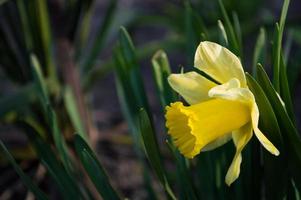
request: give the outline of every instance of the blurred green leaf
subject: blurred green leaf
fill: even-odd
[[[171,189],[165,173],[164,167],[160,156],[160,152],[158,143],[152,126],[148,116],[145,110],[141,109],[139,113],[138,120],[139,118],[139,129],[144,144],[144,148],[147,156],[150,163],[154,169],[162,185],[169,196],[170,198],[175,200],[176,198]]]
[[[75,135],[75,145],[76,151],[80,158],[82,164],[90,178],[94,184],[96,188],[104,200],[116,200],[120,199],[120,198],[117,193],[111,185],[109,181],[109,179],[106,173],[101,164],[96,157],[96,156],[88,145],[80,135]]]
[[[62,160],[64,166],[67,171],[70,175],[71,177],[73,174],[73,166],[74,166],[70,159],[69,154],[69,153],[66,142],[64,138],[64,137],[59,129],[59,128],[56,115],[52,108],[49,106],[47,107],[48,113],[48,118],[50,125],[53,138],[57,149],[59,154],[59,156]]]
[[[62,134],[59,129],[59,128],[55,112],[53,110],[50,105],[50,102],[47,89],[46,87],[46,83],[41,71],[40,66],[37,59],[33,54],[31,57],[33,69],[33,74],[38,92],[40,96],[40,102],[43,108],[44,108],[44,112],[49,126],[51,128],[51,132],[56,146],[58,150],[60,156],[66,169],[70,175],[73,173],[71,161],[69,157],[69,154],[66,143]]]
[[[254,49],[253,60],[252,71],[252,75],[255,76],[256,76],[257,63],[265,64],[266,50],[266,32],[264,27],[260,28],[259,34],[258,34]]]
[[[284,56],[281,56],[280,63],[281,64],[280,69],[280,75],[279,79],[280,83],[280,96],[282,97],[285,104],[285,107],[287,112],[290,117],[291,120],[294,124],[295,125],[296,123],[293,106],[291,92],[290,94],[290,89],[288,80],[287,75],[287,68],[284,62],[283,57]]]
[[[33,193],[38,200],[47,200],[48,198],[44,192],[40,190],[36,184],[27,176],[16,162],[13,157],[5,146],[1,140],[0,142],[0,146],[6,158],[12,165],[17,173],[20,177],[25,186]]]
[[[147,99],[144,87],[140,70],[136,56],[135,49],[130,37],[125,28],[121,27],[118,46],[114,52],[114,56],[116,77],[116,86],[117,92],[123,113],[127,122],[134,141],[134,148],[138,156],[140,162],[143,167],[144,181],[148,189],[149,197],[154,196],[155,193],[152,190],[150,179],[148,178],[149,174],[145,160],[145,156],[142,150],[142,145],[141,134],[139,134],[139,128],[137,125],[137,118],[141,107],[145,108],[150,113]]]
[[[235,33],[238,46],[240,50],[240,55],[241,59],[243,56],[243,54],[242,50],[243,52],[242,36],[241,26],[239,20],[238,16],[236,12],[233,12],[232,14],[234,29]]]
[[[286,156],[286,151],[283,145],[283,141],[280,129],[277,120],[276,116],[270,103],[264,92],[258,83],[248,74],[246,75],[249,87],[255,96],[256,102],[258,106],[260,114],[260,119],[259,126],[261,131],[263,131],[266,136],[276,147],[280,152],[280,156],[276,157],[268,152],[264,150],[263,153],[264,164],[265,174],[264,172],[265,180],[265,190],[266,198],[271,200],[278,199],[284,199],[286,192],[286,185],[288,181],[287,162]],[[279,174],[276,177],[275,174]]]
[[[241,47],[239,46],[238,37],[240,36],[236,35],[236,34],[232,24],[225,8],[222,0],[218,0],[219,4],[223,17],[225,21],[226,29],[229,41],[230,47],[230,48],[237,56],[241,57]]]
[[[196,14],[192,8],[190,3],[189,0],[185,0],[184,2],[185,10],[185,30],[186,44],[187,62],[188,70],[192,68],[194,64],[194,57],[195,51],[200,41],[206,39],[207,37],[207,32],[199,15]]]
[[[37,153],[42,163],[47,169],[50,175],[56,183],[61,192],[62,196],[66,199],[71,199],[69,200],[78,199],[83,199],[82,195],[76,183],[72,177],[67,172],[58,160],[56,155],[49,144],[44,141],[43,140],[35,130],[30,126],[26,124],[22,124],[22,125],[26,131],[26,133],[28,137],[34,146]]]
[[[83,74],[91,70],[91,69],[95,63],[95,61],[99,55],[101,50],[102,50],[106,37],[112,22],[116,9],[117,4],[117,0],[110,0],[109,3],[107,10],[106,8],[106,13],[103,19],[102,23],[97,32],[95,40],[93,43],[91,50],[86,56],[84,63],[82,67]]]
[[[218,27],[221,33],[220,36],[221,40],[220,38],[220,44],[227,47],[229,45],[228,40],[227,34],[225,30],[224,26],[221,20],[218,20]]]
[[[52,44],[53,44],[51,36],[52,32],[51,33],[50,22],[48,12],[47,0],[34,0],[35,10],[36,8],[36,14],[37,26],[41,39],[42,45],[42,49],[44,57],[48,75],[51,80],[55,81],[57,80],[56,73],[56,68],[54,62],[52,50]]]
[[[281,101],[279,96],[274,88],[263,68],[259,64],[258,66],[257,73],[258,81],[264,91],[272,106],[282,133],[283,139],[285,143],[285,149],[287,150],[287,154],[289,163],[290,173],[296,184],[299,191],[301,187],[301,176],[300,172],[301,164],[301,139],[299,134],[296,128],[290,118],[284,106]]]
[[[157,92],[157,96],[159,97],[163,112],[165,109],[165,107],[175,100],[176,95],[169,85],[167,79],[171,72],[169,62],[166,53],[162,50],[158,50],[154,55],[151,60],[152,64],[153,77],[155,81],[155,84]]]
[[[128,83],[126,84],[130,84],[135,97],[138,108],[144,107],[149,114],[150,111],[147,99],[141,74],[140,67],[139,67],[133,43],[128,33],[124,27],[121,27],[120,31],[120,35],[119,39],[120,43],[120,52],[124,60],[124,71],[127,75],[128,79]]]
[[[86,132],[84,128],[84,126],[80,117],[79,111],[78,110],[77,105],[75,101],[75,97],[70,87],[66,87],[65,89],[64,96],[64,100],[65,106],[67,110],[69,116],[71,120],[72,124],[75,129],[76,132],[87,141],[87,135],[85,134]]]
[[[166,142],[175,160],[178,172],[177,173],[180,184],[180,190],[182,190],[184,194],[185,198],[180,198],[178,199],[182,199],[197,200],[198,199],[197,195],[194,189],[193,182],[193,181],[190,176],[189,172],[186,165],[186,160],[174,146],[171,142],[167,141]]]
[[[280,81],[281,61],[282,51],[281,53],[282,43],[283,34],[286,18],[288,9],[290,1],[291,0],[284,0],[281,13],[280,21],[279,26],[277,23],[276,25],[274,41],[273,46],[273,73],[274,71],[273,78],[273,83],[276,91],[279,92],[280,92]]]
[[[22,24],[22,29],[24,33],[24,38],[26,46],[28,52],[31,52],[33,49],[33,39],[30,30],[29,21],[25,5],[24,1],[16,1],[18,9],[20,16],[21,26]]]
[[[45,114],[46,112],[47,114],[47,107],[50,103],[48,95],[48,92],[46,87],[46,83],[43,76],[39,62],[36,56],[35,55],[31,55],[32,71],[34,79],[36,86],[40,99],[41,105],[43,106]]]

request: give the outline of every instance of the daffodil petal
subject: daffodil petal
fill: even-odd
[[[236,152],[232,162],[227,172],[225,180],[226,184],[229,186],[239,177],[240,171],[240,166],[242,161],[242,157],[241,153],[243,149],[252,137],[252,127],[251,123],[248,123],[238,130],[234,131],[233,131],[232,135],[234,143],[236,147]]]
[[[259,130],[258,125],[259,115],[259,111],[257,106],[255,102],[254,102],[252,106],[251,116],[253,128],[254,132],[256,136],[260,142],[264,147],[267,150],[274,155],[278,156],[280,153],[276,147],[269,141],[263,133]]]
[[[230,132],[229,134],[227,134],[219,138],[208,144],[204,147],[203,146],[202,151],[210,151],[215,149],[223,145],[229,141],[230,139],[231,141],[232,136]]]
[[[207,145],[226,135],[229,135],[229,132],[236,130],[243,126],[250,121],[249,107],[242,103],[235,101],[231,101],[220,99],[213,99],[201,103],[190,106],[185,106],[180,102],[176,102],[166,107],[166,126],[168,129],[168,133],[173,139],[174,143],[183,155],[188,158],[192,158],[196,155]]]
[[[230,51],[224,47],[216,43],[206,41],[200,43],[196,51],[194,61],[194,66],[203,71],[213,78],[221,83],[226,83],[232,78],[237,78],[241,83],[242,87],[246,87],[246,80],[244,72],[239,58]]]
[[[249,105],[252,105],[253,99],[255,102],[252,92],[247,88],[242,88],[241,89],[239,80],[235,78],[231,79],[227,82],[221,85],[216,86],[209,90],[208,95],[213,98],[220,98],[228,100],[238,101],[246,103]]]
[[[208,93],[210,97],[226,99],[226,100],[230,100],[243,102],[249,106],[251,114],[252,127],[256,136],[262,145],[270,152],[275,155],[279,155],[279,151],[277,149],[266,137],[259,129],[258,127],[259,115],[259,111],[253,93],[247,88],[239,88],[235,87],[238,86],[237,80],[233,79],[230,80],[230,81],[222,85],[219,85],[211,89]]]
[[[168,81],[171,87],[177,92],[190,104],[195,104],[209,99],[208,92],[212,87],[216,86],[216,84],[195,72],[187,72],[189,73],[179,74],[172,74],[168,77]]]

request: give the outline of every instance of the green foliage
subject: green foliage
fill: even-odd
[[[271,26],[274,20],[259,16],[260,20],[243,13],[257,14],[265,11],[260,1],[213,1],[203,2],[185,0],[180,5],[169,1],[159,3],[163,11],[158,14],[128,10],[116,0],[110,1],[99,24],[92,19],[96,1],[59,1],[57,8],[46,0],[18,1],[0,0],[0,36],[3,40],[0,44],[1,85],[7,85],[11,92],[0,91],[0,115],[1,123],[14,127],[25,133],[28,139],[28,146],[35,150],[33,160],[41,162],[51,180],[50,185],[55,185],[63,199],[95,199],[101,197],[106,200],[122,199],[124,195],[113,186],[103,164],[98,159],[89,134],[96,128],[86,101],[91,99],[91,89],[95,82],[110,73],[114,72],[116,89],[123,115],[127,123],[134,150],[140,167],[147,199],[159,199],[164,198],[159,190],[165,191],[165,199],[195,200],[203,199],[300,199],[301,183],[301,136],[297,128],[298,120],[294,107],[294,86],[297,82],[300,71],[298,57],[300,53],[300,28],[289,24],[287,18],[290,0],[284,0],[280,19],[272,31]],[[243,160],[239,179],[229,187],[224,183],[225,174],[233,158],[234,147],[231,142],[211,152],[202,152],[194,160],[189,160],[182,156],[158,121],[162,119],[167,105],[180,99],[170,86],[167,79],[174,69],[174,65],[185,63],[180,69],[187,71],[193,70],[216,83],[220,84],[203,72],[193,68],[195,51],[198,44],[204,40],[216,41],[228,48],[239,57],[244,66],[251,65],[252,75],[246,74],[249,89],[253,92],[260,112],[259,128],[280,151],[280,156],[274,157],[260,147],[258,141],[252,140],[243,152]],[[29,175],[23,170],[22,159],[14,157],[14,150],[1,138],[0,142],[1,154],[12,166],[26,187],[39,199],[47,199],[52,196],[41,189]],[[152,74],[148,74],[147,81],[152,80],[155,87],[155,94],[160,105],[159,112],[154,115],[152,109],[156,102],[150,101],[144,78],[145,74],[140,61],[150,61],[145,65],[151,65]],[[150,27],[165,29],[159,40],[155,33],[153,41],[139,41],[134,45],[135,37],[131,38],[131,32]],[[180,55],[180,63],[169,62],[168,55],[173,59]],[[273,74],[271,81],[267,73],[271,64]],[[284,29],[285,24],[290,28],[288,35]],[[248,44],[254,40],[253,52]],[[258,22],[265,24],[258,31]],[[288,53],[291,46],[294,51],[292,55]],[[258,32],[257,39],[251,36]],[[269,43],[272,39],[272,49]],[[117,41],[113,40],[117,34]]]
[[[109,181],[106,173],[93,152],[88,145],[80,135],[75,135],[75,145],[76,151],[87,173],[94,184],[100,195],[105,199],[109,199],[116,200],[120,199],[116,191],[114,190]]]

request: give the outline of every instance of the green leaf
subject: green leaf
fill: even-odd
[[[258,34],[254,50],[253,58],[252,73],[254,77],[256,75],[257,63],[260,63],[265,64],[266,48],[266,32],[264,28],[260,28],[259,34]]]
[[[48,92],[46,87],[46,83],[42,74],[37,58],[33,55],[31,57],[33,69],[33,73],[37,89],[38,94],[40,94],[41,104],[43,106],[45,115],[49,126],[50,126],[52,135],[56,146],[59,152],[59,154],[68,173],[72,174],[73,169],[72,168],[71,160],[70,160],[68,151],[66,143],[62,134],[59,129],[57,120],[55,112],[53,110],[50,105],[50,101],[48,96]]]
[[[276,116],[270,103],[267,97],[262,89],[258,83],[248,74],[246,75],[249,87],[255,96],[256,102],[258,106],[260,114],[260,118],[259,127],[261,131],[263,131],[266,136],[276,147],[280,152],[280,156],[276,157],[268,152],[264,150],[263,153],[264,164],[265,174],[264,172],[265,180],[265,192],[267,199],[283,199],[285,195],[286,189],[286,185],[288,181],[287,160],[285,156],[287,152],[283,146],[283,141],[280,129],[277,120]],[[275,174],[279,174],[276,177]]]
[[[273,56],[273,73],[274,71],[273,78],[273,83],[275,88],[277,92],[280,92],[280,74],[281,68],[280,70],[281,64],[281,54],[282,42],[283,34],[286,18],[290,0],[284,0],[283,7],[282,5],[282,10],[280,20],[279,27],[277,23],[276,25],[274,42],[273,51],[274,51]]]
[[[183,193],[186,198],[186,199],[193,200],[197,200],[198,198],[193,185],[193,181],[190,176],[186,163],[187,160],[186,160],[174,146],[172,143],[167,140],[166,143],[175,160],[177,168],[178,177],[180,184],[180,189]]]
[[[117,0],[111,0],[113,1],[108,1],[110,2],[107,9],[106,8],[106,13],[102,21],[102,23],[98,30],[96,34],[96,37],[90,52],[87,55],[85,61],[83,65],[83,74],[84,74],[90,70],[92,70],[91,69],[95,63],[95,61],[99,55],[101,50],[102,50],[106,37],[110,27],[116,10]]]
[[[194,64],[194,57],[195,51],[198,45],[202,38],[203,40],[208,37],[207,36],[206,34],[207,32],[200,17],[195,13],[191,6],[189,1],[187,0],[185,2],[184,0],[185,12],[185,31],[186,43],[187,63],[188,69],[192,68]]]
[[[223,4],[222,0],[218,0],[219,4],[223,17],[225,21],[226,29],[229,41],[230,47],[230,48],[236,55],[241,57],[241,47],[239,46],[238,37],[235,33],[235,31],[229,17],[225,8]]]
[[[44,55],[45,62],[47,70],[47,73],[51,80],[56,81],[56,70],[54,62],[53,55],[52,50],[51,52],[53,41],[52,43],[50,23],[48,12],[47,1],[45,0],[34,0],[36,12],[37,27],[39,32],[39,36],[41,37],[43,56]]]
[[[145,185],[149,188],[149,196],[153,196],[153,192],[151,190],[151,183],[149,182],[147,166],[145,160],[145,156],[142,150],[142,143],[141,136],[138,129],[137,123],[137,119],[139,112],[140,108],[143,107],[149,112],[149,107],[143,83],[139,65],[138,64],[134,47],[129,35],[125,29],[126,28],[121,27],[120,32],[119,44],[114,52],[114,56],[116,77],[116,86],[120,104],[124,115],[126,119],[129,126],[130,132],[132,135],[134,143],[134,147],[137,154],[140,162],[143,168],[144,178]]]
[[[64,100],[65,106],[67,110],[69,116],[71,120],[73,127],[75,127],[75,131],[79,134],[87,141],[87,135],[85,134],[86,132],[84,128],[84,126],[80,117],[79,111],[78,110],[77,105],[75,101],[75,97],[70,87],[68,87],[65,89],[64,96]]]
[[[301,167],[301,139],[299,134],[296,128],[290,118],[276,91],[273,87],[267,75],[262,67],[258,65],[257,73],[258,81],[268,98],[272,106],[276,116],[279,125],[281,130],[286,150],[287,150],[287,155],[289,160],[290,174],[294,180],[300,191],[301,185],[301,175],[299,171]]]
[[[145,110],[141,109],[139,113],[139,126],[140,134],[142,135],[142,139],[144,144],[144,148],[148,159],[150,163],[155,171],[162,185],[167,193],[171,199],[176,199],[171,189],[168,181],[165,172],[162,161],[160,157],[160,152],[157,140],[150,121],[148,116]]]
[[[78,199],[83,199],[82,193],[80,191],[75,181],[65,169],[58,160],[56,155],[49,144],[45,142],[33,128],[27,124],[21,123],[24,128],[28,137],[34,146],[39,158],[48,171],[50,175],[53,179],[57,185],[64,199],[71,199],[69,200]]]
[[[68,173],[72,176],[73,174],[73,166],[74,166],[69,156],[69,153],[66,142],[64,138],[64,137],[59,129],[59,128],[56,115],[52,108],[49,105],[47,108],[48,113],[48,117],[49,123],[54,141],[59,154],[59,156],[62,160],[64,166]]]
[[[289,84],[287,76],[287,68],[284,62],[283,56],[281,56],[281,60],[280,75],[280,96],[282,97],[285,104],[285,107],[287,112],[291,119],[295,126],[296,122],[295,117],[293,109],[292,97],[290,91]]]
[[[167,80],[167,79],[171,72],[169,62],[166,53],[162,50],[158,50],[154,55],[151,60],[152,64],[153,79],[155,80],[155,84],[157,92],[157,96],[159,97],[161,104],[163,112],[164,111],[166,106],[168,105],[176,99],[176,95],[175,93],[170,86]]]
[[[12,165],[17,173],[20,177],[25,186],[33,193],[38,200],[47,200],[48,198],[44,192],[40,190],[36,184],[31,180],[29,176],[27,176],[16,162],[12,155],[10,154],[8,150],[5,146],[1,140],[0,142],[0,146],[6,158]]]
[[[137,113],[141,107],[144,107],[149,114],[150,111],[146,95],[139,65],[137,60],[134,46],[132,41],[128,33],[124,27],[121,27],[120,30],[119,43],[120,41],[120,52],[124,62],[123,67],[124,73],[128,82],[125,84],[130,84],[132,90],[138,107]]]
[[[41,104],[43,107],[45,114],[47,111],[47,105],[51,104],[50,103],[48,95],[48,92],[46,87],[46,83],[43,76],[40,65],[36,56],[35,55],[31,55],[31,59],[33,75],[37,90],[37,92],[39,95]]]
[[[232,15],[233,20],[234,28],[235,33],[237,42],[240,52],[240,57],[244,57],[242,56],[243,54],[242,49],[243,51],[242,44],[243,46],[242,41],[242,34],[241,27],[238,16],[236,12],[233,12]]]
[[[229,45],[228,40],[227,34],[225,30],[224,26],[221,20],[218,20],[218,27],[221,33],[220,36],[220,44],[227,47]]]
[[[96,188],[104,200],[116,200],[120,199],[120,198],[117,193],[111,185],[108,177],[100,162],[97,160],[96,156],[88,145],[80,135],[75,135],[75,146],[77,154],[78,154],[82,164],[86,171],[88,175],[94,184]]]

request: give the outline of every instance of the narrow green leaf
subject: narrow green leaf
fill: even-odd
[[[171,72],[169,62],[166,53],[162,50],[158,50],[154,55],[151,60],[152,64],[153,77],[155,81],[156,85],[157,95],[159,97],[161,104],[163,112],[164,111],[166,106],[168,105],[176,99],[176,96],[174,92],[169,85],[167,79]]]
[[[194,62],[194,57],[195,51],[198,45],[202,38],[203,40],[207,37],[206,33],[205,26],[202,25],[203,23],[201,19],[193,10],[189,1],[187,0],[185,2],[184,0],[185,12],[185,31],[186,43],[187,63],[188,69],[192,69]]]
[[[276,157],[272,155],[268,152],[264,150],[263,153],[264,164],[265,174],[264,172],[265,180],[266,199],[283,199],[285,195],[286,189],[286,185],[288,181],[287,160],[285,156],[287,152],[283,146],[283,141],[280,129],[277,120],[276,116],[270,103],[264,92],[258,83],[248,74],[246,75],[249,87],[255,96],[256,102],[259,108],[260,116],[259,128],[276,147],[280,152],[280,156]],[[279,175],[275,177],[275,173]]]
[[[32,127],[28,125],[23,123],[22,125],[24,128],[28,137],[34,146],[37,153],[42,163],[47,169],[50,175],[53,179],[57,185],[64,199],[71,199],[69,200],[78,199],[83,199],[82,195],[79,188],[74,180],[57,159],[56,155],[49,144],[44,141],[39,135]]]
[[[59,128],[56,115],[52,108],[49,105],[47,108],[48,114],[48,118],[50,125],[53,138],[60,157],[62,160],[64,166],[68,173],[72,176],[73,172],[73,165],[70,159],[69,154],[69,153],[66,142],[64,138],[64,137],[59,129]]]
[[[198,198],[193,185],[193,181],[190,176],[189,172],[186,165],[186,160],[174,146],[171,142],[167,141],[166,140],[167,146],[168,144],[169,149],[173,156],[175,160],[178,172],[178,177],[180,184],[180,190],[182,190],[186,199],[193,200],[197,200]],[[185,199],[184,197],[182,198],[178,198],[181,199]]]
[[[226,29],[228,33],[229,41],[230,47],[236,55],[241,56],[241,50],[239,46],[239,41],[238,43],[237,34],[236,36],[235,31],[229,17],[225,8],[223,4],[222,0],[219,0],[219,5],[222,12],[223,17],[225,21]]]
[[[282,97],[285,104],[285,107],[287,112],[291,119],[295,126],[296,123],[293,106],[291,93],[290,92],[289,84],[287,76],[287,68],[284,62],[283,57],[282,55],[280,60],[281,64],[280,71],[280,92],[280,96]]]
[[[82,19],[79,26],[77,28],[77,34],[75,40],[75,48],[76,50],[75,55],[75,59],[78,60],[81,55],[82,57],[82,53],[84,50],[84,46],[87,46],[87,43],[90,30],[91,22],[91,17],[92,19],[94,9],[93,4],[94,0],[89,0],[91,1],[86,1],[82,2]]]
[[[20,15],[20,19],[22,27],[23,33],[24,31],[24,36],[25,42],[28,52],[32,51],[33,50],[33,46],[32,35],[31,36],[29,21],[25,6],[25,2],[23,1],[16,1],[18,9]]]
[[[221,45],[226,46],[228,46],[229,45],[228,40],[227,34],[225,30],[224,26],[221,20],[218,20],[218,27],[221,33],[220,36],[221,40],[220,38],[221,42],[220,40]]]
[[[37,89],[38,94],[40,94],[40,100],[42,107],[43,105],[45,115],[49,126],[51,128],[51,132],[56,146],[59,152],[59,154],[67,171],[71,175],[73,172],[71,161],[69,157],[69,154],[66,143],[62,134],[59,129],[59,128],[55,112],[53,110],[50,105],[50,101],[48,96],[48,92],[46,87],[46,83],[42,74],[37,58],[33,55],[31,57],[33,69],[33,73]]]
[[[105,200],[116,200],[120,199],[120,198],[117,193],[111,185],[109,181],[109,179],[106,173],[101,164],[96,157],[96,156],[88,145],[80,135],[75,135],[75,145],[76,151],[80,158],[82,164],[93,183],[100,194],[104,199]]]
[[[126,84],[130,84],[138,104],[139,108],[144,107],[149,114],[150,111],[146,95],[139,65],[137,59],[134,46],[132,41],[128,33],[124,27],[120,27],[120,34],[119,38],[120,44],[120,52],[122,56],[124,61],[124,65],[127,75],[128,79],[128,83]]]
[[[0,146],[6,158],[12,165],[17,173],[20,177],[23,183],[35,196],[38,200],[47,200],[48,198],[44,192],[40,190],[38,186],[27,176],[16,162],[12,155],[10,154],[8,150],[5,146],[1,140],[0,142]]]
[[[71,88],[69,87],[68,86],[65,90],[64,95],[64,100],[65,106],[67,110],[69,116],[71,120],[72,124],[75,129],[75,131],[79,134],[87,141],[87,135],[85,134],[86,132],[83,125],[82,120],[79,113],[76,102],[75,103],[75,98]]]
[[[145,184],[149,189],[150,192],[151,187],[148,176],[149,176],[145,159],[142,149],[142,145],[141,134],[139,134],[137,123],[137,119],[139,112],[140,108],[143,107],[150,113],[147,98],[143,84],[142,78],[139,65],[136,57],[136,53],[131,39],[125,28],[121,27],[120,31],[119,42],[117,48],[114,52],[114,56],[116,77],[116,86],[119,99],[123,113],[129,125],[130,132],[132,135],[134,142],[134,147],[138,156],[140,162],[143,168],[143,173],[145,174],[144,179]],[[151,196],[153,196],[153,192],[148,193]]]
[[[260,63],[265,64],[266,48],[266,32],[264,28],[260,28],[259,34],[258,34],[254,49],[253,60],[252,71],[252,75],[254,76],[256,75],[257,63]]]
[[[284,106],[281,101],[279,96],[273,86],[263,68],[259,64],[258,67],[257,72],[258,81],[268,98],[270,102],[273,107],[279,125],[281,130],[286,150],[287,150],[287,154],[289,161],[290,173],[296,184],[299,189],[301,188],[301,175],[299,171],[301,167],[301,139],[299,134],[296,128],[290,118]]]
[[[241,27],[238,16],[236,12],[233,12],[232,15],[233,20],[234,28],[235,33],[237,42],[240,52],[240,56],[242,59],[243,55],[242,40],[242,34]]]
[[[165,172],[162,161],[160,157],[160,152],[157,140],[150,121],[148,116],[145,110],[141,109],[139,113],[139,126],[140,134],[142,135],[142,139],[144,144],[144,148],[147,156],[150,163],[154,169],[162,185],[167,193],[171,199],[176,199],[176,198],[171,189],[168,181]]]
[[[48,75],[51,80],[56,81],[57,79],[56,74],[56,70],[54,62],[53,55],[52,50],[51,52],[53,41],[52,43],[50,23],[48,11],[47,2],[46,0],[34,0],[36,11],[36,19],[38,24],[37,24],[39,32],[41,38],[43,54],[45,58],[45,62],[47,70]]]
[[[47,110],[47,105],[51,104],[50,103],[46,86],[46,83],[43,76],[40,65],[36,56],[35,55],[31,55],[31,59],[33,75],[36,85],[40,99],[42,105],[46,114]]]
[[[83,65],[83,73],[89,72],[95,63],[95,61],[99,55],[101,50],[102,50],[106,37],[110,27],[116,10],[117,0],[111,0],[113,1],[109,1],[109,5],[106,11],[106,13],[103,19],[102,23],[97,32],[96,37],[90,52],[87,55],[85,61]]]
[[[273,83],[276,90],[278,92],[280,91],[280,87],[279,83],[280,79],[281,55],[282,41],[284,28],[287,14],[288,9],[290,1],[291,0],[284,0],[283,7],[282,5],[282,10],[280,19],[279,28],[277,27],[278,25],[276,24],[276,36],[274,42],[274,55],[273,71],[274,69]]]

